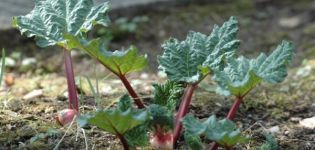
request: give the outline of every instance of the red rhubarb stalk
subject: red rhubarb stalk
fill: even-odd
[[[226,147],[226,150],[233,150],[233,147]]]
[[[188,108],[190,104],[192,99],[193,93],[196,87],[196,84],[191,84],[187,86],[181,103],[177,114],[176,116],[175,125],[174,136],[173,141],[173,145],[175,145],[178,138],[179,138],[181,131],[182,127],[181,120],[188,112]]]
[[[134,99],[135,103],[138,107],[138,108],[142,109],[140,108],[145,108],[145,107],[141,100],[137,94],[134,90],[125,76],[126,75],[119,75],[118,77],[120,78],[127,90],[131,97]]]
[[[72,62],[71,55],[71,51],[64,49],[64,59],[66,75],[68,88],[69,100],[69,107],[70,109],[74,109],[79,112],[79,102],[78,100],[76,88],[74,75]]]
[[[168,150],[173,149],[173,133],[171,132],[166,131],[162,129],[160,125],[156,125],[155,127],[155,131],[150,135],[150,142],[153,147],[157,149]]]
[[[238,110],[243,99],[243,97],[236,97],[236,99],[231,108],[226,118],[231,120],[234,119],[235,116]],[[219,145],[217,144],[219,143],[213,143],[211,147],[210,146],[210,150],[217,150]],[[233,149],[231,146],[230,149]]]
[[[117,136],[121,142],[123,146],[124,150],[130,150],[127,140],[125,139],[123,135],[119,134],[117,134]]]
[[[239,108],[243,98],[241,97],[237,97],[230,110],[226,118],[231,120],[234,119],[235,116]]]

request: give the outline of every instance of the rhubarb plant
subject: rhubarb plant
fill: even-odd
[[[117,136],[121,142],[125,150],[146,146],[150,143],[157,149],[173,149],[181,134],[182,122],[185,130],[184,135],[185,140],[191,149],[204,149],[201,136],[208,140],[216,142],[210,149],[214,150],[221,146],[231,150],[235,144],[248,142],[248,138],[242,135],[240,131],[232,121],[245,96],[255,87],[263,81],[274,84],[283,81],[287,74],[287,67],[292,58],[293,48],[291,42],[283,41],[269,56],[262,54],[252,60],[242,56],[238,57],[235,51],[239,48],[240,42],[237,38],[238,24],[236,18],[232,17],[221,26],[215,25],[211,33],[207,35],[197,32],[191,31],[183,41],[172,38],[166,41],[162,46],[164,53],[158,57],[159,69],[165,72],[168,78],[167,82],[163,84],[154,84],[154,96],[151,101],[146,107],[126,77],[129,73],[139,71],[145,68],[148,63],[146,55],[139,55],[137,49],[132,46],[126,50],[118,51],[111,51],[107,49],[108,46],[106,40],[96,39],[89,40],[86,36],[95,24],[107,26],[109,22],[108,15],[108,4],[104,3],[94,7],[93,0],[35,0],[35,8],[25,16],[14,17],[12,24],[28,37],[34,37],[38,46],[43,47],[56,45],[62,47],[64,51],[65,65],[69,97],[69,108],[59,112],[57,116],[58,122],[63,125],[70,123],[78,115],[78,125],[83,127],[87,124],[93,125],[109,133]],[[98,61],[120,79],[127,90],[137,108],[134,108],[130,98],[126,95],[122,97],[115,108],[100,110],[84,115],[79,115],[79,107],[70,52],[75,48],[85,52]],[[226,118],[218,121],[215,116],[211,116],[205,121],[201,122],[191,115],[185,116],[189,111],[189,107],[192,101],[193,94],[199,83],[209,74],[218,85],[217,92],[224,95],[234,95],[236,99]]]
[[[94,25],[98,24],[106,26],[108,25],[109,21],[107,14],[108,12],[108,3],[104,3],[94,7],[93,1],[89,0],[35,0],[35,6],[33,10],[28,14],[24,16],[17,16],[13,18],[13,26],[20,30],[22,34],[26,35],[28,37],[34,37],[35,40],[38,46],[43,47],[51,46],[56,45],[60,46],[64,51],[64,61],[68,86],[69,102],[69,109],[65,110],[67,112],[59,113],[57,117],[62,125],[69,123],[68,120],[72,120],[75,114],[79,114],[79,105],[75,83],[72,63],[71,58],[71,49],[63,35],[67,34],[75,36],[84,36],[87,32],[91,30]],[[70,118],[61,118],[63,117],[72,117]],[[74,109],[76,113],[72,113]],[[73,114],[71,115],[63,115],[65,114]],[[72,112],[67,113],[68,110]]]
[[[242,56],[238,58],[231,58],[227,59],[227,66],[222,70],[215,70],[215,74],[214,79],[219,85],[217,92],[223,94],[230,94],[236,97],[236,99],[229,112],[226,119],[233,119],[235,116],[239,108],[241,103],[246,95],[256,86],[263,81],[273,84],[278,83],[283,81],[287,75],[287,67],[290,63],[292,59],[293,53],[293,47],[291,43],[284,40],[268,57],[266,54],[260,54],[257,58],[253,59],[249,59]],[[214,144],[212,150],[217,149],[218,144]]]
[[[65,34],[64,37],[68,42],[70,47],[78,49],[84,51],[92,57],[96,59],[105,67],[118,77],[122,82],[133,99],[138,108],[144,108],[145,106],[131,85],[126,76],[129,73],[141,70],[146,67],[148,63],[146,55],[138,55],[138,49],[132,46],[128,49],[124,51],[120,51],[116,50],[117,51],[112,52],[106,49],[105,42],[101,41],[100,39],[96,39],[89,41],[85,39],[75,36],[69,34]]]
[[[174,145],[180,135],[182,127],[180,120],[188,113],[188,108],[190,104],[192,99],[193,93],[197,86],[208,74],[214,70],[224,68],[224,59],[233,56],[234,50],[239,47],[240,41],[236,39],[238,28],[238,23],[235,17],[232,17],[220,27],[215,25],[210,35],[205,35],[201,33],[191,31],[183,42],[176,39],[172,38],[162,45],[164,51],[163,55],[158,58],[160,66],[159,65],[160,69],[164,71],[169,79],[174,82],[183,82],[186,86],[185,92],[175,119],[174,141]]]
[[[83,127],[87,124],[93,125],[109,133],[117,136],[121,142],[125,150],[133,149],[135,146],[139,146],[138,144],[144,142],[140,140],[146,141],[146,139],[136,138],[139,137],[144,137],[139,135],[139,132],[141,135],[141,127],[146,123],[149,118],[148,112],[144,110],[141,110],[133,108],[132,107],[129,96],[127,94],[121,98],[117,107],[112,109],[103,110],[99,110],[94,113],[85,115],[81,115],[78,120],[78,124]]]
[[[176,107],[179,105],[180,99],[183,93],[183,85],[175,82],[168,81],[163,84],[153,84],[154,90],[154,96],[152,104],[148,108],[150,113],[153,119],[149,122],[149,126],[151,130],[150,137],[150,142],[152,146],[158,149],[164,149],[164,150],[173,148],[173,137],[174,119],[173,115],[176,111]]]

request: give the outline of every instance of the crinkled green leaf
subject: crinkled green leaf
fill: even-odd
[[[163,129],[168,130],[172,129],[174,125],[173,112],[168,110],[168,108],[167,107],[155,104],[151,104],[148,111],[150,112],[152,119],[151,121],[150,119],[150,126],[153,127],[156,125],[158,125],[162,127]]]
[[[76,48],[82,50],[86,52],[92,57],[96,59],[101,63],[108,69],[117,75],[124,75],[129,73],[132,72],[138,71],[143,69],[147,66],[148,62],[147,57],[146,55],[138,55],[138,49],[132,46],[128,49],[124,51],[119,51],[117,50],[113,52],[109,51],[104,48],[106,48],[104,44],[98,39],[90,41],[87,41],[78,37],[73,36],[68,34],[64,34],[64,37],[67,41],[68,46],[72,48]]]
[[[158,58],[160,66],[158,67],[165,72],[171,81],[191,83],[197,83],[201,80],[208,74],[210,70],[208,68],[212,69],[217,68],[221,68],[223,58],[232,55],[239,44],[239,40],[235,40],[238,29],[236,19],[232,16],[229,21],[225,22],[221,27],[215,26],[212,32],[209,36],[196,32],[190,32],[184,41],[180,41],[176,39],[172,38],[162,45],[164,51],[163,55]]]
[[[207,57],[204,63],[203,62],[203,66],[207,66],[212,69],[219,69],[223,67],[224,65],[223,61],[224,57],[231,57],[239,47],[240,46],[240,42],[237,38],[238,26],[238,22],[235,17],[231,17],[228,21],[223,24],[222,27],[215,25],[213,30],[211,34],[207,39],[207,49],[211,49],[211,52]]]
[[[118,104],[118,109],[121,111],[125,111],[131,108],[132,108],[132,103],[130,99],[129,95],[125,94],[127,95],[122,96]]]
[[[238,143],[244,143],[248,142],[248,138],[243,136],[242,135],[240,131],[232,121],[225,119],[217,121],[216,117],[214,116],[209,117],[208,119],[203,122],[201,122],[196,119],[191,115],[187,115],[183,120],[183,125],[185,129],[186,130],[184,131],[196,136],[199,135],[203,135],[208,139],[216,142],[226,147],[229,147],[237,144]]]
[[[119,134],[123,135],[124,134],[134,128],[146,122],[149,116],[147,112],[148,111],[134,109],[132,108],[124,109],[126,108],[120,109],[123,107],[117,107],[119,108],[104,110],[99,110],[94,114],[85,115],[81,115],[78,120],[79,125],[82,126],[86,124],[87,123],[96,126],[101,129],[108,132],[116,135]],[[122,99],[124,102],[127,98],[130,101],[129,97],[124,96]]]
[[[279,45],[278,45],[276,49],[268,56],[264,54],[262,54],[251,63],[253,69],[257,74],[259,76],[265,81],[269,83],[278,83],[283,81],[287,75],[287,65],[291,63],[294,50],[293,45],[292,43],[285,41],[284,41]]]
[[[227,61],[227,66],[222,70],[216,70],[215,73],[214,79],[220,86],[217,91],[222,94],[226,95],[230,94],[241,97],[245,95],[258,84],[262,81],[265,81],[271,83],[278,83],[284,80],[287,75],[287,66],[291,61],[293,52],[293,48],[291,43],[284,41],[268,56],[262,54],[255,59],[248,59],[244,57],[240,57],[236,59],[231,57]]]
[[[248,138],[243,136],[242,135],[240,131],[232,121],[225,119],[223,119],[209,126],[208,127],[205,133],[205,137],[211,140],[215,141],[221,145],[228,147],[236,145],[238,143],[244,143],[248,142]]]
[[[124,136],[127,140],[130,147],[134,149],[136,147],[142,147],[147,146],[149,145],[148,128],[146,124],[142,124],[144,125],[140,125],[128,131],[124,134]]]
[[[104,3],[94,7],[93,0],[35,0],[35,7],[30,13],[25,16],[18,16],[13,18],[13,25],[21,31],[21,32],[29,37],[35,37],[36,42],[38,46],[44,47],[58,44],[65,47],[65,39],[63,38],[63,34],[66,33],[76,36],[91,30],[94,25],[99,24],[106,26],[109,21],[107,14],[109,8],[108,3]]]
[[[154,103],[162,106],[166,106],[170,112],[174,113],[173,112],[176,108],[177,104],[179,103],[180,99],[182,96],[184,88],[183,89],[182,85],[171,81],[167,81],[166,83],[162,84],[153,84],[154,90]]]
[[[212,122],[216,119],[215,116],[209,117],[211,118],[207,119],[208,120],[202,123],[198,121],[200,120],[198,120],[191,114],[189,114],[185,116],[182,121],[183,127],[185,128],[185,132],[189,132],[191,134],[195,135],[199,135],[203,134],[206,130],[207,128],[207,124],[208,126],[209,122]]]
[[[218,92],[225,95],[231,94],[237,96],[243,96],[247,93],[258,84],[261,80],[261,78],[257,76],[253,70],[251,68],[250,64],[250,60],[244,57],[240,57],[236,59],[232,58],[228,59],[228,63],[226,67],[221,71],[216,71],[215,74],[214,79],[217,81],[220,86],[217,91]]]
[[[191,150],[203,150],[204,148],[203,144],[199,136],[191,134],[192,133],[186,132],[184,134],[185,143],[186,142]]]

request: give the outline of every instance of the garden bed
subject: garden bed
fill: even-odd
[[[150,67],[142,74],[133,74],[129,76],[138,93],[145,98],[145,103],[149,103],[152,99],[152,83],[157,82],[162,83],[165,79],[161,76],[155,75],[157,68],[156,56],[162,53],[161,45],[169,36],[183,39],[189,30],[199,31],[205,33],[209,33],[215,23],[220,24],[230,16],[237,16],[240,23],[241,29],[239,36],[242,41],[241,46],[241,53],[250,56],[271,48],[284,39],[293,40],[296,50],[292,67],[289,72],[289,77],[282,83],[276,86],[265,84],[260,85],[246,97],[235,119],[238,126],[248,135],[252,136],[251,143],[239,146],[235,149],[254,149],[265,142],[265,133],[272,132],[279,144],[279,149],[290,150],[315,150],[315,131],[301,126],[300,121],[306,118],[315,117],[315,78],[314,73],[315,43],[314,39],[315,27],[314,9],[309,1],[296,2],[290,1],[277,2],[267,1],[261,1],[256,3],[246,0],[241,0],[235,2],[192,4],[164,6],[151,12],[146,9],[121,13],[117,10],[112,12],[112,19],[116,20],[123,16],[131,20],[138,16],[141,21],[130,23],[137,26],[135,30],[129,31],[111,26],[113,39],[110,45],[110,49],[119,49],[123,47],[127,47],[132,44],[139,48],[140,52],[149,54]],[[15,61],[15,65],[8,67],[6,77],[6,85],[2,87],[0,108],[0,149],[53,149],[60,140],[60,149],[86,149],[85,139],[90,149],[102,149],[106,147],[114,149],[121,149],[119,142],[116,138],[95,128],[85,129],[85,134],[73,124],[73,128],[61,128],[55,121],[55,113],[59,110],[67,108],[66,81],[63,75],[61,51],[55,51],[56,47],[38,50],[33,41],[21,37],[17,31],[13,30],[2,31],[0,47],[6,47],[9,56]],[[200,119],[206,118],[213,114],[220,118],[224,117],[232,104],[232,99],[217,95],[203,83],[195,92],[190,112]],[[77,52],[74,56],[75,73],[80,76],[87,76],[93,79],[102,79],[110,73],[83,53]],[[101,81],[100,87],[102,95],[102,104],[104,108],[114,106],[120,96],[124,94],[124,88],[111,76]],[[88,84],[86,78],[82,77],[82,86],[80,90],[81,110],[86,113],[94,109],[95,102]],[[36,63],[25,67],[22,62],[29,58],[35,58]],[[103,36],[102,27],[98,27],[90,36]],[[188,149],[181,138],[178,149]],[[41,91],[30,98],[25,96],[37,90]],[[120,24],[113,21],[117,26]],[[63,134],[67,135],[62,139]]]

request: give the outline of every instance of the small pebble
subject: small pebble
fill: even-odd
[[[142,73],[140,76],[141,79],[148,79],[149,77],[150,76],[146,73]]]
[[[303,119],[299,117],[291,117],[290,120],[291,121],[295,123],[297,123]]]
[[[35,90],[34,90],[23,96],[24,101],[25,100],[29,100],[43,95],[43,90],[41,89],[37,89]]]
[[[279,126],[274,126],[266,130],[272,134],[276,134],[276,133],[280,132],[280,130]]]
[[[106,85],[102,87],[101,90],[101,94],[106,95],[113,94],[114,92],[113,87],[109,85]]]
[[[300,17],[296,16],[292,17],[284,18],[280,18],[279,21],[280,22],[278,22],[280,26],[284,28],[291,29],[298,27],[302,22]]]
[[[311,117],[313,118],[307,118],[300,121],[300,125],[303,127],[311,129],[314,129],[315,127],[315,117]]]

